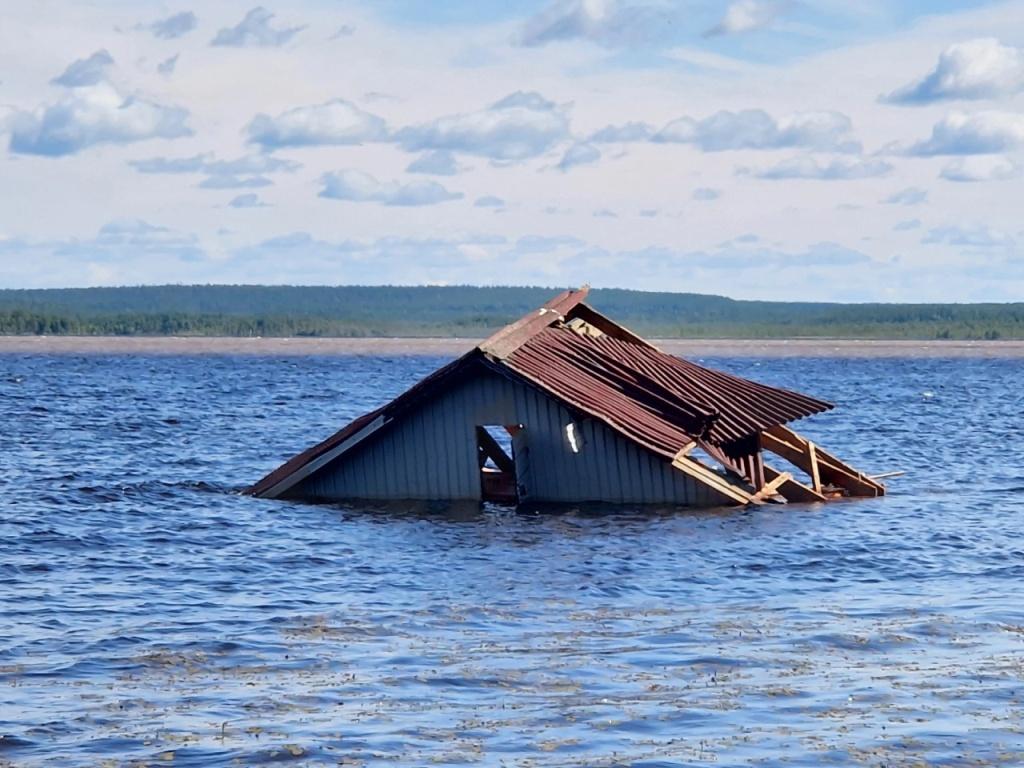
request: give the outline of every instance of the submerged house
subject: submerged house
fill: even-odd
[[[647,503],[695,506],[744,505],[769,501],[814,502],[842,496],[881,496],[885,487],[789,429],[787,423],[833,408],[825,401],[706,368],[663,352],[585,304],[587,288],[566,292],[485,340],[469,352],[430,375],[391,402],[356,419],[324,441],[289,460],[247,490],[252,496],[323,501],[386,499]],[[766,462],[766,454],[787,464],[779,469]]]

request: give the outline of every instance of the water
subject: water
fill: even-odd
[[[197,766],[454,764],[550,766],[821,765],[1024,765],[1024,426],[1020,360],[713,360],[719,367],[835,400],[843,407],[798,427],[866,471],[906,470],[887,498],[814,507],[710,511],[577,508],[524,514],[498,508],[440,513],[308,505],[250,499],[235,493],[289,455],[400,390],[443,361],[429,358],[88,357],[0,355],[0,490],[0,766],[157,765]]]

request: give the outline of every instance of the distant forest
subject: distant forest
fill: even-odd
[[[0,290],[0,335],[130,335],[392,337],[481,337],[543,303],[559,289],[536,287],[251,286],[245,285],[154,286],[76,289]],[[709,295],[594,289],[588,300],[593,306],[639,333],[658,337],[715,338],[1019,339],[1024,338],[1024,304],[856,304],[744,301]]]

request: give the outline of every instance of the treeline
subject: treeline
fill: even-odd
[[[481,337],[549,299],[558,289],[537,287],[195,286],[145,286],[137,287],[39,290],[0,290],[0,334],[77,335],[310,336],[364,337],[377,336],[442,336]],[[762,338],[807,337],[911,339],[1024,339],[1024,304],[853,304],[741,301],[717,296],[596,289],[588,300],[597,308],[640,333],[654,336],[690,338]]]

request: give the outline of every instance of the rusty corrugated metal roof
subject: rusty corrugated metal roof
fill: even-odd
[[[504,364],[548,390],[554,396],[566,400],[605,421],[624,434],[667,456],[672,456],[689,441],[698,438],[716,445],[737,441],[771,427],[832,408],[829,403],[791,391],[760,384],[676,358],[651,347],[604,335],[592,338],[558,324],[539,331],[506,358]]]

